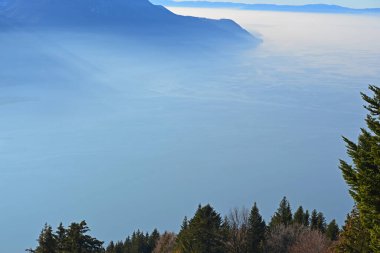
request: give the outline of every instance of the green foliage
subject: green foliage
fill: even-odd
[[[337,224],[335,219],[333,219],[328,225],[326,231],[326,235],[330,240],[334,241],[338,240],[340,230],[338,224]]]
[[[247,236],[248,252],[251,253],[258,253],[263,252],[263,247],[265,239],[266,227],[265,221],[263,220],[255,201],[254,205],[251,210],[248,220],[248,231]]]
[[[373,93],[372,97],[362,93],[362,98],[368,104],[364,107],[369,111],[365,121],[369,130],[361,129],[357,144],[344,137],[346,143],[347,153],[352,159],[353,164],[349,164],[341,159],[340,164],[340,168],[343,174],[344,179],[350,187],[349,191],[355,202],[359,211],[361,220],[363,227],[369,231],[371,238],[371,247],[374,252],[380,252],[380,88],[373,86],[368,87]]]
[[[309,224],[309,215],[307,209],[304,213],[303,207],[299,207],[294,216],[293,221],[289,201],[284,197],[281,202],[271,221],[272,227],[268,228],[255,202],[251,210],[234,208],[223,221],[220,215],[209,205],[199,206],[193,217],[189,220],[185,217],[178,235],[166,231],[162,236],[156,229],[150,234],[137,230],[123,241],[112,241],[103,249],[103,242],[88,235],[89,229],[85,221],[78,223],[72,223],[66,229],[61,223],[54,233],[47,223],[39,235],[37,248],[26,250],[32,253],[265,253],[304,253],[309,241],[313,240],[314,244],[330,242],[327,236],[333,240],[337,238],[339,230],[334,219],[328,226],[326,235],[319,232],[326,228],[325,218],[321,212],[313,211],[312,218],[313,230],[306,226]],[[347,232],[347,239],[353,236]],[[290,248],[299,251],[290,252]]]
[[[57,229],[56,234],[56,243],[57,241],[56,249],[57,253],[64,253],[68,252],[67,243],[68,238],[67,235],[67,231],[64,227],[62,223],[61,222]]]
[[[155,228],[151,234],[142,232],[138,230],[133,233],[131,237],[127,237],[124,242],[120,241],[116,243],[111,241],[104,252],[109,253],[151,253],[154,249],[158,240],[159,240],[160,236],[159,232]]]
[[[177,248],[179,252],[186,253],[221,253],[225,252],[224,247],[224,243],[226,239],[226,235],[222,220],[220,216],[209,204],[203,207],[199,206],[193,218],[189,222],[182,225],[182,229],[178,235],[177,242]]]
[[[308,210],[306,210],[303,217],[303,224],[305,227],[309,227],[310,223],[310,215]]]
[[[57,252],[56,249],[56,241],[54,233],[53,235],[52,227],[47,224],[45,224],[45,225],[39,236],[38,241],[38,245],[36,249],[34,250],[30,249],[29,252],[38,253],[53,253]]]
[[[319,212],[317,215],[317,228],[320,232],[325,233],[326,231],[326,226],[327,228],[326,221],[326,220],[322,212]]]
[[[348,215],[344,225],[337,244],[335,249],[337,253],[373,253],[369,247],[370,243],[370,235],[368,231],[364,228],[360,218],[358,209],[355,207],[349,215]]]
[[[308,227],[310,224],[310,217],[309,212],[307,209],[304,213],[304,210],[302,206],[300,206],[296,211],[294,214],[293,219],[293,223],[295,224],[302,225],[306,227]]]
[[[294,214],[293,221],[296,224],[303,225],[304,223],[304,218],[305,214],[302,206],[299,206],[299,207]]]
[[[37,253],[102,253],[104,250],[102,246],[103,242],[96,239],[86,234],[90,231],[85,221],[83,221],[79,223],[72,223],[66,230],[61,223],[58,228],[56,233],[53,233],[51,226],[46,224],[39,237],[38,241],[38,245],[35,250],[31,249],[27,250],[30,252]]]
[[[310,228],[313,230],[317,230],[318,228],[318,214],[316,209],[315,208],[312,212],[310,222]]]
[[[290,204],[286,198],[284,196],[280,203],[278,209],[272,217],[269,226],[271,228],[278,225],[282,225],[281,224],[286,226],[291,224],[292,222],[292,214],[290,206]]]
[[[315,208],[312,212],[311,218],[310,221],[310,228],[313,230],[317,230],[325,234],[327,226],[326,221],[326,220],[322,212],[317,212],[317,211]]]

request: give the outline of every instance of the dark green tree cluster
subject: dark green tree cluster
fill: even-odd
[[[269,227],[272,228],[276,226],[281,224],[286,226],[291,224],[292,222],[292,213],[289,201],[288,201],[285,196],[281,201],[279,205],[279,207],[273,216],[269,224]]]
[[[310,215],[308,210],[304,211],[303,207],[301,206],[299,206],[299,207],[294,214],[293,221],[294,224],[297,224],[302,225],[308,227],[310,224]]]
[[[147,233],[144,233],[139,230],[135,232],[133,232],[132,236],[128,236],[125,241],[119,241],[115,243],[112,240],[106,248],[105,252],[108,253],[152,253],[156,245],[156,242],[160,239],[160,235],[156,228],[151,234]]]
[[[248,231],[247,236],[248,252],[256,253],[260,253],[263,252],[265,240],[265,236],[267,228],[266,229],[266,224],[260,213],[258,208],[256,202],[255,202],[251,210],[248,221]]]
[[[340,236],[340,238],[336,246],[336,253],[367,253],[374,252],[370,248],[370,235],[367,229],[365,229],[360,219],[358,210],[355,206],[350,214],[348,214]]]
[[[225,252],[224,243],[227,237],[227,224],[223,222],[221,216],[209,205],[204,206],[199,206],[193,218],[188,221],[185,217],[180,231],[177,238],[177,251],[184,253],[221,253]]]
[[[54,233],[51,226],[46,224],[39,236],[38,241],[38,246],[34,249],[28,249],[27,251],[31,253],[100,253],[104,252],[103,246],[103,242],[96,239],[86,234],[90,231],[85,221],[78,223],[73,223],[66,229],[61,223]]]
[[[323,249],[326,250],[331,246],[332,242],[337,240],[339,236],[339,227],[334,219],[327,226],[323,213],[313,210],[311,218],[309,212],[301,207],[292,215],[290,204],[285,196],[281,201],[277,210],[273,216],[268,227],[260,213],[256,203],[255,202],[249,213],[240,212],[236,209],[222,221],[220,216],[210,205],[200,206],[192,219],[188,220],[185,218],[180,232],[177,238],[176,253],[200,253],[213,252],[236,253],[283,253],[292,253],[304,248],[308,241],[313,242],[313,245],[321,244]]]
[[[202,206],[200,204],[193,217],[189,220],[185,217],[178,235],[166,231],[162,236],[156,229],[150,234],[137,231],[123,241],[111,242],[103,249],[103,242],[88,235],[89,229],[86,222],[73,223],[66,229],[61,223],[54,233],[50,225],[45,225],[38,239],[38,246],[34,249],[28,249],[32,253],[172,253],[277,253],[298,253],[289,250],[305,248],[305,241],[314,240],[314,244],[330,242],[338,238],[339,229],[334,219],[326,228],[325,218],[322,213],[313,210],[311,218],[309,218],[308,211],[299,206],[293,217],[289,201],[284,197],[281,201],[277,210],[273,216],[269,226],[267,226],[256,204],[249,210],[245,209],[236,209],[223,219],[209,204]],[[306,231],[316,231],[310,234]]]
[[[284,226],[295,225],[302,226],[306,228],[310,228],[312,230],[316,230],[326,235],[330,240],[337,240],[339,232],[339,227],[334,219],[328,224],[326,223],[326,219],[323,213],[319,212],[315,209],[311,212],[311,217],[308,210],[304,210],[302,206],[299,206],[293,216],[292,213],[289,201],[284,197],[281,201],[277,210],[273,216],[269,224],[269,229],[272,229],[280,225]]]
[[[349,191],[354,200],[357,207],[359,219],[363,228],[368,231],[370,238],[369,242],[371,250],[376,253],[380,253],[380,88],[373,86],[369,86],[370,91],[374,94],[371,97],[365,94],[361,94],[363,99],[366,103],[365,107],[368,112],[366,119],[367,129],[362,128],[360,134],[356,143],[345,138],[347,153],[352,159],[352,165],[342,160],[340,162],[340,168],[343,174],[345,180],[349,186]]]

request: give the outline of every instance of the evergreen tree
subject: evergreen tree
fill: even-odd
[[[62,223],[61,222],[57,229],[56,233],[57,249],[57,253],[66,253],[67,251],[67,239],[66,230]]]
[[[310,223],[310,217],[309,212],[307,209],[304,214],[303,220],[303,224],[305,227],[309,227]]]
[[[147,245],[148,243],[148,251],[149,253],[153,251],[156,246],[156,244],[160,237],[160,235],[157,229],[154,229],[151,234],[150,236],[149,234]]]
[[[105,249],[101,246],[104,243],[86,234],[89,230],[85,221],[78,223],[72,223],[66,230],[61,223],[58,228],[56,233],[53,233],[51,226],[46,224],[40,235],[38,240],[39,244],[35,250],[32,249],[26,250],[33,253],[103,253]]]
[[[110,241],[109,245],[106,247],[106,251],[104,252],[109,253],[115,253],[115,246],[113,241]]]
[[[251,210],[248,221],[248,231],[247,236],[248,252],[251,253],[260,253],[263,251],[263,247],[265,238],[266,226],[265,222],[263,219],[255,202]]]
[[[38,239],[38,244],[37,248],[33,251],[34,250],[28,250],[35,253],[56,253],[56,241],[55,236],[52,230],[52,227],[47,224],[46,223],[43,230],[42,230]]]
[[[365,229],[363,225],[359,216],[359,210],[355,207],[349,215],[348,215],[339,238],[338,242],[335,249],[337,253],[373,253],[376,251],[371,251],[370,247],[370,235],[367,229]]]
[[[338,224],[337,224],[335,219],[333,219],[328,225],[326,231],[326,235],[330,240],[335,241],[338,239],[339,233],[339,228]]]
[[[368,230],[371,236],[371,246],[374,252],[380,252],[380,88],[373,86],[368,87],[373,93],[373,98],[362,93],[362,98],[367,104],[365,107],[368,111],[366,122],[368,129],[361,129],[357,144],[344,137],[344,140],[346,142],[347,152],[352,159],[353,164],[351,165],[341,159],[340,164],[340,168],[346,181],[350,188],[350,193],[356,203],[360,216],[363,227]]]
[[[67,237],[67,248],[68,252],[73,253],[99,253],[103,252],[103,242],[97,239],[85,234],[90,231],[85,221],[83,221],[79,223],[71,223],[71,224],[66,231]]]
[[[322,212],[319,212],[317,215],[317,228],[320,232],[325,233],[326,231],[326,220]]]
[[[299,207],[294,214],[293,220],[294,224],[296,224],[303,225],[304,223],[305,214],[302,206],[299,206]]]
[[[115,244],[114,249],[114,253],[128,253],[128,251],[124,251],[124,245],[122,241],[119,241]]]
[[[313,230],[317,230],[318,228],[318,213],[316,209],[315,208],[312,212],[310,222],[310,228]]]
[[[226,238],[225,231],[223,227],[222,220],[220,216],[209,204],[203,207],[199,206],[194,216],[188,223],[188,225],[182,226],[185,228],[180,231],[178,236],[177,243],[177,247],[179,252],[186,253],[221,253],[225,252],[224,247],[224,242]]]
[[[292,214],[291,210],[290,205],[286,197],[283,197],[283,198],[280,203],[278,209],[272,217],[272,218],[269,225],[271,229],[273,227],[281,224],[286,226],[292,223]]]
[[[128,253],[132,252],[131,251],[131,243],[132,245],[131,241],[131,237],[129,235],[125,240],[123,246],[123,252]]]

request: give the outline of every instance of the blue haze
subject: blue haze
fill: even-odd
[[[39,232],[45,222],[53,225],[86,219],[93,230],[91,234],[104,240],[121,240],[135,229],[178,230],[184,215],[191,216],[199,203],[210,203],[223,215],[236,205],[250,207],[255,200],[268,221],[283,195],[288,196],[294,209],[298,204],[323,211],[329,219],[336,218],[342,223],[352,204],[337,166],[339,158],[345,158],[344,144],[339,137],[343,134],[354,139],[363,125],[364,112],[359,94],[370,83],[380,83],[380,49],[378,43],[379,18],[347,15],[296,14],[227,10],[171,9],[181,14],[233,19],[254,35],[263,39],[259,45],[255,39],[242,42],[245,46],[237,48],[218,44],[219,40],[189,41],[187,37],[166,37],[157,41],[155,36],[131,36],[118,30],[47,29],[13,26],[6,22],[0,34],[0,204],[2,229],[0,252],[19,252],[34,245]],[[238,35],[243,32],[233,25]]]
[[[353,14],[380,14],[380,8],[349,8],[336,5],[326,4],[318,4],[296,5],[274,4],[262,3],[264,4],[254,4],[234,2],[230,2],[202,1],[184,1],[162,0],[155,0],[155,4],[160,4],[166,6],[177,7],[218,8],[225,8],[246,10],[269,11],[292,12],[322,13],[330,13]]]
[[[334,5],[338,5],[351,8],[380,8],[380,2],[377,0],[363,0],[359,1],[355,0],[268,0],[229,0],[220,2],[233,2],[237,3],[258,4],[267,4],[290,5],[298,5],[319,4]],[[210,0],[210,2],[218,2],[221,0]],[[163,1],[161,0],[155,0],[152,2]],[[183,0],[178,0],[179,2]]]

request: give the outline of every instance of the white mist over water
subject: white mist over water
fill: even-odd
[[[0,235],[4,240],[0,252],[18,252],[33,245],[44,222],[56,226],[61,221],[66,223],[86,219],[96,236],[103,240],[121,239],[135,229],[152,230],[155,226],[161,230],[178,230],[184,215],[191,216],[199,203],[209,202],[223,214],[235,206],[251,206],[254,200],[268,221],[283,195],[288,196],[294,209],[300,204],[323,211],[329,219],[336,218],[342,223],[352,204],[337,166],[339,158],[345,157],[344,143],[339,139],[342,134],[354,139],[365,122],[359,94],[369,83],[380,84],[380,17],[368,16],[311,14],[171,8],[175,12],[189,15],[232,18],[254,34],[259,34],[264,41],[258,47],[241,52],[229,51],[222,53],[205,44],[202,49],[184,48],[164,48],[116,34],[84,34],[61,32],[8,31],[0,33],[0,194],[1,224],[8,229]]]

